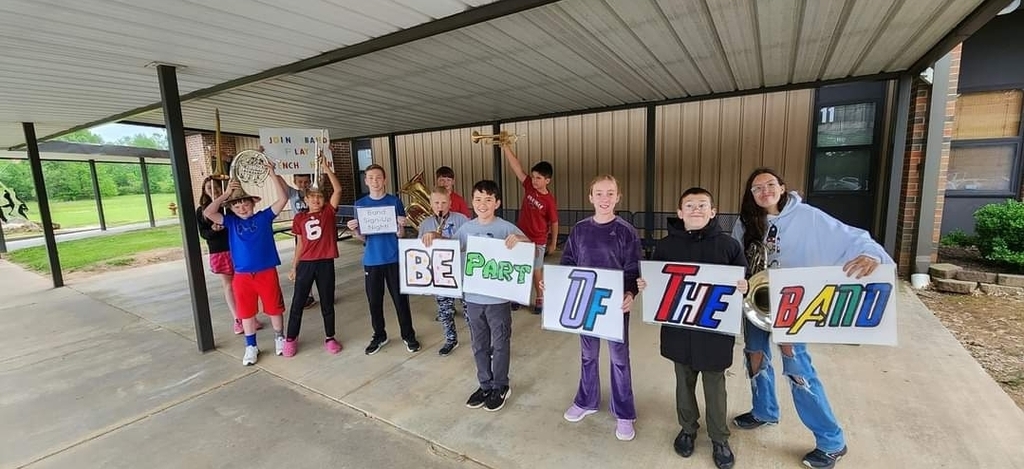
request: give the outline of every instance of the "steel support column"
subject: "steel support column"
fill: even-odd
[[[400,194],[401,182],[399,181],[398,170],[397,147],[395,134],[388,135],[389,155],[392,175],[391,173],[390,178],[392,181],[392,192],[396,195]]]
[[[188,285],[191,295],[194,324],[198,348],[202,353],[215,348],[205,276],[195,211],[187,208],[195,206],[192,197],[193,191],[185,140],[178,87],[175,68],[171,66],[159,65],[157,71],[163,108],[164,120],[166,124],[169,151],[176,192],[176,203],[181,208],[178,212],[184,250]],[[143,182],[148,185],[148,179]]]
[[[148,169],[144,157],[139,158],[140,163],[142,180],[142,187],[146,200],[146,202],[148,217],[151,228],[156,226],[153,206],[148,174]]]
[[[951,54],[947,54],[936,62],[933,68],[933,81],[930,101],[925,153],[923,167],[921,171],[920,204],[918,208],[917,230],[914,251],[914,273],[926,273],[930,265],[932,256],[937,247],[933,241],[941,164],[944,136],[945,119],[950,83]]]
[[[645,231],[645,239],[649,245],[653,242],[653,238],[655,217],[654,211],[655,205],[656,157],[655,159],[656,127],[656,106],[652,105],[648,105],[646,111],[645,160],[645,217],[644,221]]]
[[[45,185],[37,140],[33,123],[23,123],[23,127],[26,143],[28,158],[33,178],[41,220],[43,227],[45,243],[47,250],[52,280],[54,288],[61,288],[64,284],[52,221],[48,198]]]
[[[896,233],[899,226],[900,198],[903,180],[904,164],[906,156],[906,142],[909,123],[909,115],[911,99],[911,90],[913,82],[913,75],[905,75],[898,80],[895,120],[893,128],[893,137],[892,154],[884,231],[884,238],[883,242],[885,250],[895,259],[897,258],[896,251]]]
[[[89,160],[89,164],[92,184],[101,231],[106,231],[106,226],[105,219],[101,197],[95,160]]]

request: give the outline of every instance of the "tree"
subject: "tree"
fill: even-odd
[[[125,136],[115,142],[116,145],[129,146],[143,148],[160,149],[167,150],[167,141],[165,136],[159,133],[152,133],[148,135],[142,134],[136,134],[132,136]]]
[[[25,201],[35,200],[34,185],[31,174],[31,170],[27,161],[13,161],[9,162],[0,162],[0,182],[15,193],[14,195],[20,200]]]
[[[96,144],[104,144],[102,137],[86,129],[85,129],[66,134],[53,139],[57,140],[69,142]]]

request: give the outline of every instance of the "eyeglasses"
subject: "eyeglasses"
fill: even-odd
[[[687,203],[682,206],[683,211],[690,212],[703,212],[709,210],[711,207],[711,205],[707,203]]]
[[[781,186],[776,182],[770,182],[765,184],[752,186],[750,190],[752,194],[757,195],[767,190],[774,192],[778,190]]]

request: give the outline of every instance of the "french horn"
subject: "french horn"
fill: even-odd
[[[743,302],[742,309],[747,320],[760,329],[770,332],[772,328],[770,298],[768,260],[768,252],[763,242],[756,242],[747,247],[746,256],[750,270],[753,274],[748,281],[748,290]]]

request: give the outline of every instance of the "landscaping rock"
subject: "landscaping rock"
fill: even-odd
[[[929,268],[929,275],[934,278],[939,279],[951,279],[955,277],[957,272],[961,270],[961,267],[951,264],[932,264]]]
[[[999,285],[987,283],[982,283],[980,286],[981,291],[989,295],[1000,296],[1011,296],[1024,294],[1024,288],[1020,287]]]
[[[1005,286],[1024,287],[1024,275],[1016,275],[999,273],[998,276],[997,284]]]
[[[939,279],[934,279],[933,287],[937,290],[951,293],[970,294],[977,288],[978,284],[977,282],[964,281],[958,280],[937,278]]]
[[[956,274],[956,280],[993,284],[997,283],[997,273],[968,270],[959,270]]]

